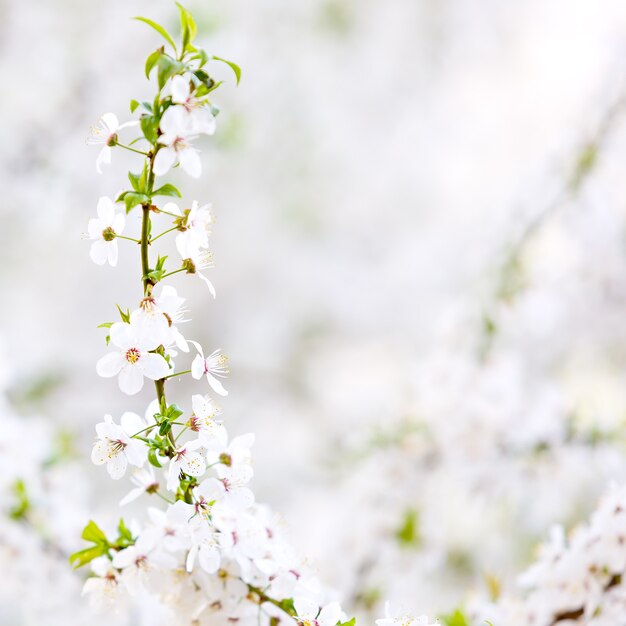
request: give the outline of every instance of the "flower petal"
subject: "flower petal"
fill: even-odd
[[[184,104],[188,99],[190,92],[190,87],[189,80],[180,75],[177,75],[172,78],[170,85],[170,90],[172,98],[172,101],[178,104]]]
[[[176,161],[177,155],[175,150],[170,147],[164,147],[158,151],[154,160],[153,169],[155,176],[161,176],[167,173]]]
[[[110,266],[115,267],[118,261],[118,242],[114,240],[109,242],[105,242],[108,255],[108,261]]]
[[[92,462],[96,465],[102,465],[110,460],[111,447],[108,440],[101,440],[96,441],[92,450],[91,457]]]
[[[125,474],[128,464],[127,458],[124,453],[119,453],[110,459],[107,464],[107,470],[111,478],[116,480],[121,478]]]
[[[109,197],[103,196],[99,198],[97,206],[97,212],[98,216],[102,223],[103,227],[107,227],[112,226],[113,221],[115,214],[115,208],[113,203]]]
[[[198,153],[193,147],[187,147],[179,152],[178,156],[181,167],[185,171],[193,178],[200,178],[202,171],[202,164]]]
[[[126,364],[121,370],[119,375],[118,382],[120,390],[129,395],[133,395],[137,393],[142,389],[144,381],[143,373],[137,365]]]
[[[96,370],[98,375],[105,378],[113,377],[118,374],[123,366],[125,361],[121,353],[116,351],[108,354],[99,359],[96,365]]]
[[[166,361],[161,355],[152,353],[143,353],[141,359],[145,376],[153,380],[158,380],[168,375],[169,371],[169,367]]]
[[[98,239],[92,243],[89,254],[92,261],[98,265],[103,265],[107,262],[108,258],[109,252],[108,242],[106,242],[102,239]]]
[[[222,396],[227,396],[228,392],[225,389],[220,381],[210,373],[207,371],[206,376],[209,383],[214,392]]]

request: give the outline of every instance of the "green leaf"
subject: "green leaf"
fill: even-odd
[[[90,520],[83,530],[81,537],[85,540],[94,543],[99,543],[103,542],[108,545],[108,542],[105,534],[97,525],[93,520]]]
[[[130,110],[133,114],[139,105],[139,103],[137,100],[133,99],[131,99],[130,104]]]
[[[25,483],[19,478],[13,485],[12,490],[13,494],[16,498],[17,502],[10,510],[9,515],[12,519],[17,520],[24,519],[30,508],[30,504],[27,493]]]
[[[169,78],[181,72],[185,69],[185,65],[174,59],[168,55],[162,55],[159,59],[157,65],[157,73],[159,90],[163,89],[165,84]]]
[[[200,68],[204,66],[209,60],[209,56],[206,51],[202,49],[198,49],[194,48],[194,54],[190,58],[190,60],[198,60]],[[188,48],[190,49],[193,47],[189,46]]]
[[[175,404],[171,404],[168,408],[165,415],[168,420],[174,421],[183,414],[183,410]]]
[[[163,270],[164,268],[164,264],[167,258],[168,258],[167,255],[162,257],[158,255],[157,262],[155,268],[157,270]]]
[[[166,421],[160,425],[159,429],[159,433],[161,436],[165,436],[170,432],[171,428],[171,423]]]
[[[182,196],[181,192],[173,185],[168,183],[152,192],[152,196],[166,196],[177,197],[181,198]]]
[[[160,34],[161,34],[166,41],[171,45],[177,54],[176,44],[171,36],[164,27],[153,21],[144,17],[138,16],[133,19],[146,23]]]
[[[197,31],[196,23],[191,13],[178,2],[176,3],[180,13],[182,44],[183,51],[186,51],[191,43],[195,38]]]
[[[460,609],[456,609],[452,614],[442,616],[442,621],[445,626],[469,626],[467,619]]]
[[[118,526],[118,532],[120,537],[130,542],[134,541],[133,540],[133,536],[130,530],[126,526],[122,517],[120,519]]]
[[[148,451],[148,459],[149,463],[155,467],[159,468],[163,467],[162,466],[158,460],[156,452],[156,450],[152,449]]]
[[[157,131],[159,122],[158,118],[153,115],[145,115],[140,118],[140,126],[143,133],[145,137],[149,142],[153,144],[157,141],[158,135]]]
[[[128,191],[124,191],[118,195],[115,201],[115,202],[119,202],[123,201],[127,193],[129,193]]]
[[[403,547],[416,547],[420,544],[419,523],[419,516],[417,511],[413,509],[405,511],[403,520],[401,525],[396,532],[396,538]]]
[[[293,616],[297,614],[295,608],[293,599],[289,598],[281,600],[279,604],[281,609],[287,613]]]
[[[146,60],[145,69],[145,74],[148,79],[152,70],[160,58],[164,53],[164,47],[161,47],[149,55]]]
[[[141,175],[132,173],[133,172],[128,172],[128,177],[130,182],[132,186],[135,191],[143,191],[141,188],[140,181]]]
[[[345,622],[338,622],[338,625],[341,626],[355,626],[356,622],[356,618],[354,617],[349,620]]]
[[[107,546],[103,545],[96,545],[91,547],[78,551],[70,555],[69,560],[74,569],[77,569],[97,558],[106,554],[108,550]]]
[[[216,56],[211,57],[215,60],[221,61],[226,64],[231,68],[234,73],[236,77],[236,82],[238,86],[241,79],[241,68],[235,63],[226,59]]]
[[[113,324],[113,322],[107,322],[98,325],[97,328],[110,328]]]
[[[145,204],[150,202],[150,197],[145,194],[141,193],[131,192],[127,192],[124,197],[124,202],[126,206],[126,213],[130,212],[134,207],[141,204]]]

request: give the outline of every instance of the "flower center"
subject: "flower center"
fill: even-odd
[[[126,359],[131,365],[136,363],[140,358],[140,351],[136,348],[131,348],[126,351],[125,357]]]
[[[104,240],[105,241],[109,242],[115,239],[116,235],[115,231],[109,226],[102,231],[102,236]]]
[[[182,137],[176,137],[176,138],[172,144],[172,146],[176,152],[181,151],[187,148],[187,144],[184,138]]]

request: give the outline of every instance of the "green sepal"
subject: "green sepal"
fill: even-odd
[[[128,308],[125,313],[117,303],[116,306],[119,312],[123,322],[128,323],[130,323],[130,313]]]

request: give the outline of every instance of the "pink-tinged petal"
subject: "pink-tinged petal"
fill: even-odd
[[[214,299],[216,298],[216,293],[215,289],[213,285],[210,280],[200,272],[198,272],[197,275],[207,286],[208,287],[211,294]]]
[[[181,167],[185,171],[193,178],[199,178],[202,173],[202,164],[198,153],[193,147],[187,147],[179,152],[178,156]]]
[[[135,365],[126,364],[121,370],[119,375],[118,382],[120,390],[129,395],[133,395],[137,393],[142,389],[144,381],[143,375],[139,367]]]
[[[115,208],[113,203],[110,198],[103,196],[99,198],[97,206],[97,212],[98,216],[101,221],[103,227],[109,227],[112,225],[115,214]]]
[[[111,342],[118,347],[124,352],[130,348],[137,347],[137,341],[130,324],[123,322],[117,322],[112,325],[109,331],[110,333]]]
[[[225,389],[220,381],[215,377],[211,373],[207,372],[206,376],[210,386],[216,394],[227,397],[228,393]]]
[[[99,440],[96,441],[92,450],[91,457],[92,462],[96,465],[102,465],[110,460],[110,456],[111,448],[109,442],[106,440]]]
[[[198,354],[193,360],[191,366],[191,373],[193,378],[197,380],[201,379],[205,372],[205,361],[202,355]]]
[[[204,547],[199,550],[198,560],[200,567],[206,572],[213,575],[219,569],[220,563],[220,555],[219,550],[215,547]]]
[[[116,234],[120,234],[124,231],[126,220],[125,216],[122,212],[117,212],[113,218],[112,227]]]
[[[123,355],[119,352],[112,352],[99,359],[96,365],[96,370],[98,375],[105,378],[113,377],[119,373],[125,362]]]
[[[188,99],[190,92],[190,87],[189,80],[180,75],[177,75],[172,78],[170,85],[170,89],[172,98],[172,101],[178,104],[184,104]]]
[[[161,176],[165,174],[169,171],[176,161],[177,155],[175,150],[170,147],[164,147],[158,151],[154,160],[153,169],[155,176]]]
[[[121,416],[120,423],[121,427],[128,436],[132,436],[142,429],[146,428],[147,424],[140,416],[135,413],[131,412],[126,412]]]
[[[143,353],[141,359],[144,375],[153,380],[158,380],[168,375],[170,370],[168,365],[164,358],[161,355],[152,353]]]
[[[111,478],[116,480],[121,478],[125,474],[128,464],[127,457],[123,453],[119,453],[111,458],[107,464],[107,470]]]
[[[202,456],[196,452],[187,452],[181,459],[181,469],[188,475],[197,477],[203,475],[206,470],[206,463]]]
[[[88,229],[88,234],[90,239],[99,239],[102,237],[102,233],[104,229],[101,222],[98,218],[91,218],[88,222],[87,231]]]
[[[109,265],[113,267],[117,266],[118,258],[118,242],[115,240],[109,242],[105,242],[107,248],[108,258]]]
[[[119,123],[117,116],[111,112],[107,112],[102,115],[101,118],[108,130],[111,131],[111,134],[115,133],[118,129]]]
[[[89,254],[91,259],[95,264],[99,265],[103,265],[107,262],[109,250],[108,249],[108,243],[102,239],[98,239],[91,244],[90,252]]]
[[[102,174],[102,164],[108,165],[111,163],[112,157],[112,151],[111,146],[105,145],[100,150],[96,159],[96,170],[98,174]]]

